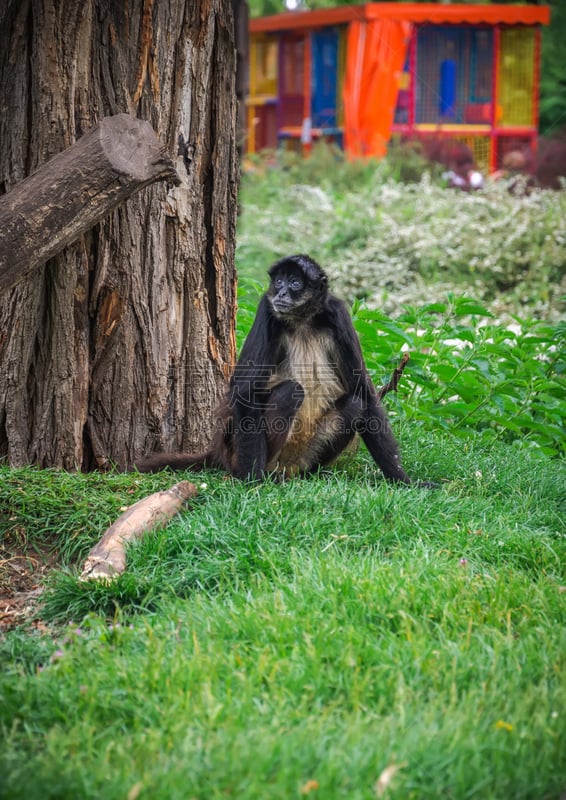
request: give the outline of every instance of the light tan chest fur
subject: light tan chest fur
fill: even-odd
[[[306,454],[317,431],[317,424],[337,399],[345,393],[346,389],[338,375],[336,366],[337,360],[331,338],[328,334],[309,331],[302,335],[298,331],[284,340],[287,356],[272,379],[273,384],[289,378],[300,383],[305,393],[305,399],[295,419],[287,441],[277,459],[278,468],[287,468],[292,465],[304,466],[302,456]]]

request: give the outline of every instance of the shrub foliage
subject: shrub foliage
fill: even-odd
[[[353,307],[354,324],[359,335],[367,364],[377,385],[384,383],[405,350],[411,354],[400,385],[396,401],[387,396],[389,409],[432,430],[444,429],[464,438],[480,433],[484,437],[527,443],[552,456],[566,453],[564,431],[566,424],[566,324],[516,318],[511,325],[504,326],[497,322],[487,308],[472,298],[449,294],[445,301],[406,307],[396,319],[357,301]],[[258,283],[244,284],[240,290],[238,337],[240,344],[251,326],[260,290]]]
[[[377,311],[357,309],[356,322],[368,364],[378,375],[383,374],[384,365],[393,366],[401,350],[409,350],[411,357],[398,396],[398,405],[408,419],[419,420],[428,428],[443,428],[462,436],[470,436],[476,432],[509,440],[520,439],[538,446],[548,455],[565,453],[564,427],[566,420],[566,400],[564,390],[566,371],[566,324],[553,325],[540,321],[516,321],[515,325],[504,327],[492,321],[486,308],[467,297],[448,296],[447,301],[407,309],[395,320]]]
[[[242,195],[244,211],[239,223],[237,261],[240,274],[264,280],[266,265],[289,252],[307,251],[324,265],[338,294],[351,301],[364,297],[370,306],[398,314],[403,304],[429,302],[431,284],[438,296],[449,291],[477,296],[498,316],[516,314],[558,319],[565,309],[566,279],[566,191],[521,190],[522,185],[488,181],[484,190],[470,194],[448,189],[427,170],[426,162],[415,152],[377,162],[345,161],[341,153],[321,145],[307,161],[285,153],[255,163],[244,177]]]

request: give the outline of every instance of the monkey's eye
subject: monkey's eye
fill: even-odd
[[[296,278],[294,278],[290,283],[290,288],[294,291],[300,291],[303,287],[303,283],[300,279]]]
[[[281,277],[277,278],[273,281],[273,284],[276,289],[280,289],[284,286],[284,281]]]

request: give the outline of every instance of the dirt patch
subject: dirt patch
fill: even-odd
[[[6,533],[0,545],[0,631],[6,630],[24,622],[31,617],[37,607],[43,588],[45,577],[58,563],[57,557],[47,545],[43,548],[36,547],[32,550],[23,546],[21,532],[16,531]]]

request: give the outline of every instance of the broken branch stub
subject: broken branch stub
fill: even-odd
[[[393,372],[389,381],[378,389],[377,390],[377,395],[380,400],[387,394],[392,391],[397,391],[399,382],[405,368],[410,358],[409,353],[404,353],[398,366]]]

